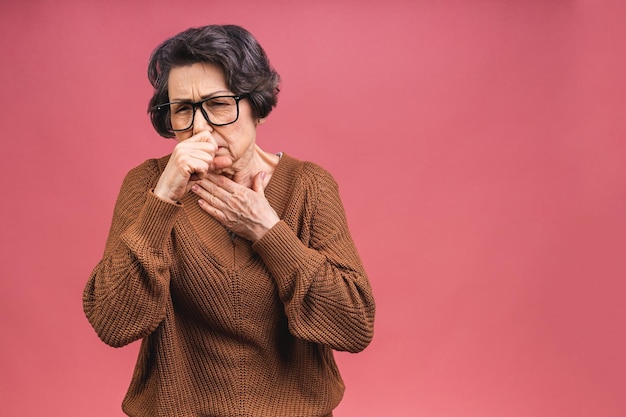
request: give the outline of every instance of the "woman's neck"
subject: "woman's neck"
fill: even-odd
[[[249,162],[239,169],[235,169],[231,171],[227,169],[222,174],[236,182],[247,187],[251,187],[254,177],[260,172],[265,172],[266,174],[264,182],[264,188],[267,184],[280,160],[280,156],[265,152],[259,146],[255,144],[254,152]]]

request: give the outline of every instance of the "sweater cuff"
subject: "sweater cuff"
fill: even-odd
[[[285,222],[281,220],[260,239],[251,246],[261,257],[277,283],[281,296],[288,296],[293,291],[295,284],[295,279],[298,271],[307,271],[316,270],[318,266],[324,262],[324,256],[303,244],[291,228]]]
[[[149,189],[144,205],[137,218],[135,225],[127,230],[124,234],[126,239],[130,239],[143,242],[145,246],[159,250],[163,250],[176,221],[178,212],[182,209],[182,204],[175,204],[167,202],[159,198]]]

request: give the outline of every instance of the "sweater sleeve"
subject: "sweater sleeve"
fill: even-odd
[[[145,337],[155,330],[164,318],[169,294],[169,267],[172,261],[170,237],[180,206],[162,201],[151,192],[150,187],[159,175],[156,161],[150,160],[129,172],[124,181],[115,206],[113,218],[103,257],[93,271],[83,292],[83,306],[86,316],[100,338],[111,346],[120,347]]]
[[[282,220],[252,246],[260,255],[276,281],[280,297],[284,304],[290,330],[294,336],[310,341],[326,345],[340,351],[359,352],[369,344],[373,336],[375,305],[370,285],[349,231],[343,206],[339,196],[337,185],[330,175],[323,171],[315,176],[312,191],[308,193],[305,204],[312,204],[308,245]]]

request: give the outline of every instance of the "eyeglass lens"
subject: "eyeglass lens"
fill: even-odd
[[[173,131],[186,130],[192,126],[197,108],[200,107],[202,115],[207,121],[213,125],[224,125],[234,123],[238,117],[238,97],[226,96],[206,99],[196,103],[184,102],[176,102],[170,103],[170,117]]]

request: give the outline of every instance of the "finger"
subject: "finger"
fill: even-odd
[[[208,157],[212,160],[217,150],[216,145],[210,142],[187,142],[183,141],[178,144],[175,148],[175,152],[182,154],[187,154],[194,155],[197,157]]]
[[[252,186],[252,190],[263,195],[264,195],[264,182],[266,175],[265,171],[260,171],[262,172],[257,173],[253,179]]]
[[[215,172],[219,173],[226,168],[232,166],[233,162],[232,158],[230,156],[226,155],[221,155],[223,156],[216,156],[214,160],[211,165],[211,170]]]
[[[216,174],[209,171],[205,177],[210,183],[211,183],[215,186],[224,190],[230,194],[232,194],[236,192],[238,188],[245,188],[223,175]]]
[[[188,178],[199,179],[203,177],[208,171],[211,157],[204,153],[193,153],[179,156],[175,162],[177,168],[182,174]]]
[[[205,142],[195,142],[189,143],[181,142],[176,147],[173,153],[170,161],[182,172],[188,177],[194,180],[202,179],[209,170],[213,159],[215,147],[213,144]]]
[[[199,203],[204,206],[208,205],[212,207],[217,208],[221,207],[223,203],[220,200],[217,196],[200,185],[201,180],[192,185],[191,190],[200,198]]]
[[[191,159],[198,159],[203,161],[208,164],[212,161],[215,154],[216,148],[214,144],[207,142],[188,142],[182,141],[176,145],[173,151],[171,160],[176,161],[183,161]]]
[[[203,179],[197,182],[198,187],[197,191],[192,190],[198,195],[211,201],[211,204],[221,209],[225,209],[227,207],[233,202],[232,200],[233,194],[216,184],[212,182],[206,178]]]
[[[212,204],[212,201],[204,199],[205,198],[200,198],[198,201],[199,206],[206,212],[216,219],[222,224],[224,224],[224,217],[222,212]]]
[[[215,149],[217,149],[217,142],[213,136],[209,131],[204,130],[184,140],[181,142],[186,142],[190,143],[199,142],[213,143],[215,145]]]

